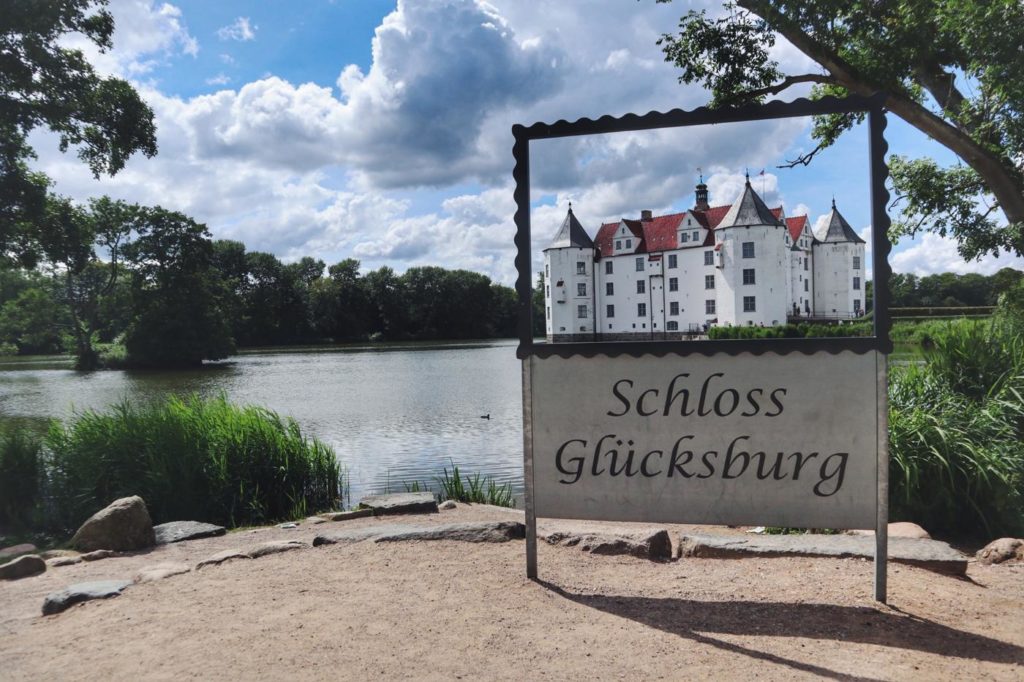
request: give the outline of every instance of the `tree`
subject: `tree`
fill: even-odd
[[[213,264],[213,245],[206,227],[180,213],[155,207],[140,209],[136,238],[124,248],[124,256],[131,263],[132,321],[124,337],[129,362],[135,365],[155,367],[179,367],[200,365],[203,360],[223,359],[234,351],[230,328],[222,307],[224,287]]]
[[[889,158],[896,205],[902,205],[902,216],[893,224],[893,236],[912,235],[925,228],[958,239],[960,253],[968,259],[1005,249],[1024,255],[1024,50],[1024,6],[1017,0],[962,3],[958,0],[909,0],[905,2],[880,2],[873,0],[738,0],[726,5],[726,15],[710,19],[705,12],[691,11],[681,19],[679,35],[664,35],[659,41],[668,60],[682,67],[681,83],[700,82],[711,91],[714,108],[762,101],[799,84],[813,84],[811,96],[885,93],[885,108],[956,154],[962,163],[944,169],[931,159]],[[812,133],[818,147],[783,167],[806,164],[862,118],[856,115],[817,116]],[[768,53],[777,32],[820,66],[820,72],[786,75]],[[1001,211],[1006,223],[998,223],[996,211]]]
[[[103,51],[110,49],[114,25],[112,16],[105,8],[108,0],[6,0],[0,13],[0,255],[13,254],[30,261],[31,227],[45,212],[48,181],[42,174],[30,172],[27,161],[35,156],[26,139],[31,131],[42,125],[57,134],[62,152],[73,146],[95,176],[117,173],[135,151],[151,157],[157,153],[153,113],[126,80],[98,76],[81,51],[62,46],[62,39],[69,35],[83,36]]]

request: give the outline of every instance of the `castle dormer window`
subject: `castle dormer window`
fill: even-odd
[[[625,248],[627,249],[631,249],[632,247],[632,240],[630,239],[626,239],[625,242]]]
[[[615,249],[617,250],[621,250],[622,248],[622,241],[620,240],[616,240],[615,245]]]
[[[695,242],[699,240],[699,231],[694,231],[692,234],[692,240]]]
[[[576,273],[582,275],[586,274],[586,265],[584,261],[576,261]]]

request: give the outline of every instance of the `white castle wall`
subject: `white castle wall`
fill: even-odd
[[[549,340],[564,341],[592,338],[595,330],[594,299],[594,250],[587,248],[566,247],[545,250],[545,266],[546,270],[545,293],[546,334]],[[580,304],[587,307],[586,316],[581,318],[578,314]],[[582,283],[585,293],[581,295],[578,288]],[[583,263],[582,273],[578,270],[577,263]]]
[[[785,239],[786,228],[781,226],[728,227],[716,232],[716,240],[720,239],[721,267],[717,268],[716,291],[719,310],[719,323],[739,326],[754,325],[768,326],[786,323],[790,297],[790,264]],[[754,243],[754,257],[743,257],[743,243]],[[744,270],[754,269],[754,284],[744,284]],[[754,311],[744,311],[744,298],[754,296]]]
[[[853,317],[857,302],[862,312],[865,306],[865,295],[864,244],[848,242],[837,243],[820,243],[815,246],[814,269],[814,280],[815,288],[814,307],[816,315],[827,317]],[[859,258],[859,269],[854,269],[854,257]],[[854,289],[854,278],[858,279],[859,289]]]

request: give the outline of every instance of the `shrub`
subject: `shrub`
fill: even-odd
[[[38,503],[41,472],[41,443],[39,438],[27,429],[16,425],[8,425],[0,431],[0,526],[11,529],[24,530],[30,527],[34,520]]]
[[[890,377],[890,476],[892,517],[916,521],[933,531],[978,536],[983,531],[989,536],[1024,532],[1024,345],[1013,331],[1001,323],[950,323],[935,339],[933,348],[925,353],[925,364],[894,367]]]
[[[319,440],[305,438],[296,423],[264,408],[232,406],[223,396],[206,400],[194,396],[184,399],[173,397],[152,406],[134,407],[126,402],[103,413],[91,411],[78,415],[68,426],[53,425],[47,437],[53,522],[68,533],[90,515],[118,497],[137,493],[144,498],[154,523],[189,519],[234,526],[297,518],[310,509],[328,509],[337,505],[340,492],[340,472],[333,451]]]

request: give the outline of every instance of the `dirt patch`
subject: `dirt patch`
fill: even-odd
[[[473,544],[451,542],[361,543],[308,548],[246,561],[234,561],[128,588],[118,598],[79,605],[53,618],[39,616],[44,595],[78,581],[128,577],[154,563],[195,563],[221,551],[279,540],[310,540],[332,523],[290,530],[260,529],[161,547],[142,553],[50,569],[44,575],[0,585],[0,668],[5,679],[167,679],[227,677],[253,679],[393,678],[458,679],[660,679],[737,677],[887,679],[1020,678],[1024,673],[1024,566],[970,566],[967,581],[904,566],[889,566],[890,606],[876,605],[871,598],[872,563],[857,559],[687,559],[665,564],[627,557],[594,556],[576,549],[539,544],[540,583],[525,579],[523,543]],[[509,518],[506,511],[462,507],[442,514],[402,517],[401,523],[434,523]],[[391,522],[377,518],[343,522],[346,527]]]

